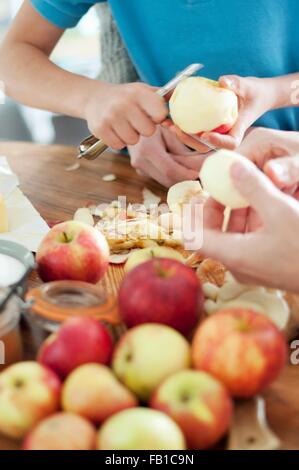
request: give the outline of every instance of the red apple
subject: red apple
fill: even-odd
[[[38,355],[38,361],[53,370],[63,379],[74,369],[83,364],[92,362],[94,363],[109,364],[113,349],[113,340],[107,328],[101,323],[93,318],[85,317],[75,317],[66,321],[59,330],[48,337],[42,345]]]
[[[97,423],[101,423],[106,419],[119,411],[137,406],[138,402],[134,395],[119,382],[108,367],[97,364],[85,364],[72,372],[65,381],[62,392],[62,408],[66,411],[78,414],[85,418]]]
[[[200,325],[195,334],[192,345],[192,353],[194,368],[209,372],[225,384],[234,397],[251,397],[265,389],[278,375],[286,363],[286,341],[284,336],[270,320],[265,316],[246,309],[227,309],[214,314]]]
[[[156,258],[140,265],[128,273],[121,286],[119,293],[119,307],[121,317],[128,327],[135,326],[144,323],[161,323],[173,327],[185,335],[191,332],[198,322],[203,310],[203,292],[199,281],[196,275],[192,269],[177,261],[170,259]]]
[[[93,227],[76,221],[69,221],[54,226],[44,238],[38,250],[37,255],[38,271],[41,278],[44,282],[59,280],[78,280],[93,283],[97,283],[103,276],[108,268],[109,260],[109,246],[103,234]]]
[[[228,429],[231,421],[232,411],[232,400],[226,388],[217,380],[205,372],[186,370],[177,373],[166,379],[158,388],[152,397],[151,404],[152,407],[165,413],[171,417],[179,426],[183,432],[189,449],[205,449],[214,445],[224,436]]]
[[[57,410],[59,406],[61,384],[59,379],[52,371],[41,365],[35,362],[28,361],[15,364],[5,369],[0,375],[0,432],[9,437],[19,439],[24,437],[33,426],[43,419]]]
[[[23,450],[94,450],[96,445],[96,431],[90,422],[81,417],[71,413],[65,413],[61,412],[53,415],[40,422],[27,436],[23,444]]]

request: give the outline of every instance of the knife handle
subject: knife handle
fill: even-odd
[[[270,428],[267,422],[265,407],[265,400],[261,397],[255,397],[251,399],[237,402],[235,406],[233,420],[228,442],[228,450],[274,450],[279,449],[281,445],[280,441]]]

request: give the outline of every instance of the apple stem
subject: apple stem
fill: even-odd
[[[67,244],[69,241],[68,237],[66,233],[67,232],[63,232],[64,240]]]

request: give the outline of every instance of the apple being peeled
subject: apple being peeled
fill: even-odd
[[[224,134],[228,132],[234,125],[238,117],[238,98],[234,92],[220,86],[219,82],[200,77],[189,77],[179,83],[171,97],[169,104],[170,114],[173,121],[181,130],[189,134],[195,134],[200,135],[204,132],[216,132]]]
[[[144,323],[161,323],[173,327],[185,335],[189,334],[199,321],[203,308],[203,302],[204,298],[200,282],[192,269],[175,260],[162,258],[156,258],[138,266],[127,274],[121,285],[119,293],[119,308],[121,317],[126,325],[129,327]]]
[[[9,437],[17,439],[23,438],[31,428],[44,418],[53,413],[58,409],[60,396],[61,384],[57,376],[50,370],[35,362],[28,361],[15,364],[5,369],[0,375],[0,432]]]
[[[113,340],[107,328],[101,323],[95,319],[87,317],[75,317],[66,321],[59,330],[48,337],[42,345],[38,355],[38,361],[51,369],[63,379],[74,369],[83,364],[92,362],[94,363],[109,364],[113,349]]]
[[[115,349],[112,362],[112,366],[115,373],[119,380],[142,400],[145,401],[149,399],[152,393],[162,381],[172,374],[179,371],[190,367],[190,346],[186,339],[179,333],[175,330],[164,325],[151,323],[138,326],[128,331],[120,340]]]
[[[44,282],[59,280],[77,280],[92,283],[96,283],[104,276],[109,264],[109,246],[103,234],[93,227],[77,221],[69,221],[54,226],[43,240],[38,250],[37,255],[38,271],[41,278]]]
[[[62,392],[62,405],[64,410],[70,412],[77,414],[96,423],[101,423],[110,416],[124,409],[137,406],[137,401],[133,394],[122,385],[115,377],[112,372],[108,367],[97,364],[87,364],[78,368],[69,375],[64,384]]]
[[[217,380],[205,372],[186,370],[177,373],[165,380],[158,388],[152,397],[151,404],[152,407],[166,413],[180,426],[185,436],[187,443],[189,449],[206,449],[216,444],[226,433],[230,425],[232,414],[232,401],[228,392],[224,386]]]
[[[81,417],[74,414],[61,412],[53,415],[40,422],[29,434],[26,438],[23,444],[23,450],[94,450],[96,445],[96,431],[92,424]]]
[[[126,410],[116,414],[107,420],[100,429],[97,440],[97,450],[185,450],[186,448],[184,437],[182,432],[175,422],[171,420],[168,416],[158,411],[145,408],[134,408],[136,409]]]
[[[251,397],[261,392],[276,379],[286,362],[286,355],[287,351],[285,338],[275,325],[265,316],[250,310],[236,308],[219,311],[211,316],[200,325],[193,339],[192,348],[193,364],[196,369],[204,370],[215,376],[226,386],[233,396],[244,398]]]

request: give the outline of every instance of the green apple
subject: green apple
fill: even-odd
[[[175,422],[166,415],[158,411],[145,408],[133,408],[135,409],[125,410],[116,414],[107,420],[101,428],[98,434],[97,445],[97,450],[186,450],[184,437],[182,432]]]
[[[152,407],[168,414],[180,427],[184,433],[189,449],[206,449],[216,444],[226,433],[230,424],[232,415],[232,400],[227,390],[219,381],[208,374],[200,371],[186,370],[177,373],[168,378],[158,387],[153,396],[151,402]]]
[[[116,346],[113,358],[112,365],[114,371],[117,376],[125,385],[143,401],[147,401],[150,397],[152,393],[162,381],[172,374],[181,370],[189,368],[190,364],[190,346],[186,339],[177,331],[165,325],[159,324],[151,323],[141,325],[133,328],[124,335]]]
[[[139,265],[153,258],[163,258],[174,259],[183,263],[185,260],[182,254],[172,248],[156,246],[157,247],[150,247],[139,250],[132,253],[129,257],[125,265],[125,270],[127,273]]]

